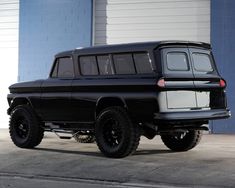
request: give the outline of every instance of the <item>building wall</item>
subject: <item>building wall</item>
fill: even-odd
[[[96,0],[94,4],[94,45],[123,43],[149,41],[164,40],[186,40],[210,42],[210,0],[166,0],[149,0],[145,1],[137,0]]]
[[[18,59],[18,37],[19,15],[19,0],[0,0],[0,61],[2,66],[0,70],[0,85],[1,89],[0,96],[1,101],[0,110],[0,128],[8,126],[9,118],[6,113],[6,109],[8,108],[8,104],[6,98],[6,97],[9,92],[8,87],[13,83],[17,81]]]
[[[35,79],[46,78],[48,75],[55,54],[61,51],[66,50],[73,49],[77,47],[91,46],[92,26],[92,0],[20,0],[20,7],[19,48],[19,60],[18,81],[26,81]]]
[[[225,120],[221,120],[212,122],[212,131],[215,133],[235,133],[235,93],[234,95],[235,89],[235,61],[234,59],[235,51],[235,0],[212,0],[211,3],[211,41],[214,54],[219,70],[222,75],[227,81],[228,86],[227,88],[228,104],[232,112],[232,118]]]

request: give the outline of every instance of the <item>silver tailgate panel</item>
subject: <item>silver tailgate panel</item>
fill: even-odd
[[[195,108],[197,107],[196,96],[196,95],[195,91],[167,91],[167,105],[168,109],[176,109]]]

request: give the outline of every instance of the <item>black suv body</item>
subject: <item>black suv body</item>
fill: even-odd
[[[44,130],[60,131],[70,133],[74,136],[83,135],[95,136],[98,147],[107,157],[124,157],[134,152],[137,148],[140,136],[143,135],[150,139],[159,134],[167,147],[176,151],[186,151],[196,146],[202,135],[202,130],[207,130],[208,120],[230,117],[230,112],[227,107],[225,90],[226,82],[219,74],[209,44],[197,42],[177,41],[161,41],[159,42],[151,42],[102,46],[77,49],[57,54],[48,79],[14,84],[9,87],[10,91],[8,98],[9,106],[8,113],[11,117],[10,124],[10,132],[13,142],[20,147],[34,147],[41,142]]]

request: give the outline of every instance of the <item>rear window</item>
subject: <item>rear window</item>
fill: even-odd
[[[187,54],[183,52],[169,52],[171,53],[167,53],[167,66],[168,70],[173,71],[188,71],[189,69]]]
[[[133,54],[120,54],[116,55],[113,55],[113,59],[115,68],[117,74],[135,74],[135,69],[133,60],[132,55]]]
[[[213,68],[211,64],[210,56],[208,54],[198,53],[193,53],[192,58],[193,56],[193,60],[194,68],[196,71],[205,72],[209,72],[213,71]]]

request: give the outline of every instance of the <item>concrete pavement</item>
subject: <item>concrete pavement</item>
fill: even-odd
[[[235,187],[235,135],[204,135],[200,144],[193,150],[186,152],[172,152],[165,147],[158,136],[152,140],[142,139],[139,147],[137,151],[134,155],[121,159],[112,159],[104,157],[97,148],[96,144],[79,144],[74,140],[61,140],[51,133],[46,133],[42,143],[35,149],[22,149],[15,147],[11,141],[7,130],[0,129],[0,187],[34,187],[63,187],[67,186],[72,187],[89,187],[87,188],[100,187]]]

